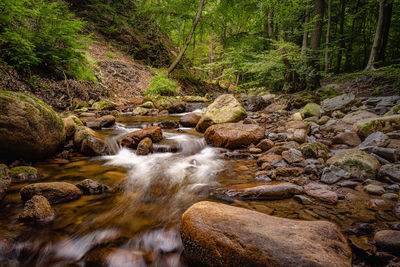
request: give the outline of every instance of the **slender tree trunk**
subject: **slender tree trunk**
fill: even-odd
[[[339,33],[340,41],[340,47],[338,53],[336,69],[336,73],[339,73],[341,68],[342,57],[343,55],[343,51],[345,48],[345,42],[343,34],[344,34],[344,30],[345,12],[345,0],[341,0],[341,4],[340,23]]]
[[[181,60],[187,48],[190,43],[196,27],[200,19],[203,9],[205,1],[206,0],[200,0],[200,4],[196,16],[193,21],[192,26],[185,42],[177,57],[168,70],[168,77],[173,70],[174,70]]]
[[[268,11],[268,33],[269,37],[273,40],[276,40],[276,37],[274,32],[273,17],[273,11],[271,7],[270,7]]]
[[[309,35],[308,28],[308,24],[310,20],[310,3],[311,2],[307,1],[307,4],[305,12],[304,27],[305,27],[303,35],[302,43],[302,47],[301,52],[302,54],[306,54],[307,47],[308,43],[308,33]]]
[[[352,46],[354,38],[354,34],[350,35],[349,42],[347,46],[346,54],[345,57],[346,59],[344,65],[344,71],[346,72],[350,72],[352,63],[352,57],[353,59],[352,52]],[[353,19],[351,29],[352,34],[355,31],[355,24],[358,19],[356,15]],[[357,3],[355,9],[354,14],[357,14],[360,6],[360,0],[357,0]]]
[[[386,48],[388,40],[390,27],[391,23],[392,13],[393,6],[393,2],[387,3],[384,8],[384,12],[383,31],[383,36],[381,45],[378,56],[377,61],[385,62],[385,58]]]
[[[213,62],[213,41],[211,33],[210,36],[209,51],[208,55],[209,59],[209,64],[212,64]],[[210,67],[209,74],[209,78],[211,82],[213,79],[213,69],[211,65]]]
[[[314,23],[314,27],[311,36],[310,44],[311,54],[311,58],[310,65],[312,69],[312,73],[310,75],[307,86],[311,89],[317,89],[320,85],[319,64],[319,58],[321,41],[323,25],[324,11],[324,0],[315,0],[315,12],[316,18]]]
[[[370,55],[367,65],[365,69],[367,70],[371,70],[375,69],[374,63],[375,64],[376,63],[378,55],[379,50],[379,46],[382,41],[383,37],[383,31],[384,13],[385,5],[387,4],[387,0],[381,0],[379,4],[379,14],[378,19],[375,36]]]
[[[331,10],[332,0],[329,0],[328,5],[328,21],[326,37],[325,54],[325,69],[324,67],[325,73],[328,73],[329,69],[329,45],[330,37],[331,19]]]

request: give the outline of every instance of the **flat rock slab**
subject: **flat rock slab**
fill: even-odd
[[[257,125],[251,124],[229,123],[225,123],[223,124],[217,124],[212,126],[207,129],[204,135],[207,144],[217,147],[222,147],[234,149],[234,148],[238,148],[252,144],[257,144],[260,140],[264,138],[265,134],[265,130],[261,127]]]
[[[304,188],[304,192],[308,195],[318,200],[331,204],[336,204],[338,201],[338,197],[337,193],[331,190],[329,186],[323,184],[315,183],[308,183]]]
[[[49,183],[39,183],[28,185],[22,188],[20,192],[21,198],[24,202],[30,199],[35,195],[44,196],[48,200],[50,204],[54,204],[66,202],[70,201],[75,200],[81,197],[82,192],[79,188],[72,184],[64,182],[53,182]]]
[[[213,194],[218,197],[231,199],[254,200],[277,200],[290,198],[296,194],[302,193],[303,189],[302,187],[291,183],[275,183],[277,184],[255,185],[249,185],[249,184],[217,189]]]
[[[185,251],[184,256],[190,264],[201,266],[320,266],[328,267],[332,266],[351,266],[351,251],[346,240],[334,224],[324,221],[303,221],[280,218],[245,209],[212,202],[205,201],[197,203],[191,207],[183,214],[181,222],[181,235]]]

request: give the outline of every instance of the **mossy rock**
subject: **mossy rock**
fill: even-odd
[[[139,106],[140,107],[148,109],[155,109],[155,107],[153,103],[154,102],[148,101],[144,103]]]
[[[386,114],[385,112],[384,117],[395,115],[400,114],[400,104],[398,105],[396,105],[391,108],[391,110],[389,110]]]
[[[206,102],[210,101],[210,98],[209,97],[193,96],[184,96],[183,99],[186,102]]]
[[[38,174],[37,169],[27,166],[19,166],[10,169],[10,175],[13,183],[25,182],[27,181],[34,180],[38,178]]]
[[[162,110],[168,110],[169,113],[180,113],[185,111],[185,103],[182,99],[181,97],[167,96],[154,95],[150,95],[145,98],[147,101],[151,101],[157,109]]]
[[[114,110],[116,107],[116,105],[112,102],[108,100],[100,100],[102,101],[95,102],[92,106],[92,108],[99,110]]]
[[[22,159],[30,161],[42,159],[55,153],[62,147],[65,141],[65,130],[63,121],[57,113],[52,108],[42,101],[29,95],[17,92],[5,91],[0,91],[0,157],[9,160],[18,159]]]
[[[72,102],[72,105],[73,109],[78,109],[86,107],[89,107],[89,104],[85,101],[82,100],[78,98],[74,98]]]
[[[104,143],[104,141],[98,136],[96,132],[89,128],[84,126],[80,126],[76,128],[74,136],[74,144],[78,151],[88,156],[93,156],[106,155],[110,154],[111,151],[108,145]]]
[[[324,144],[317,142],[313,143],[305,143],[300,146],[299,149],[306,158],[323,158],[325,161],[329,156],[329,151],[328,147]]]
[[[349,172],[353,178],[362,179],[373,179],[376,177],[376,173],[380,167],[379,161],[374,157],[360,150],[356,149],[348,149],[350,150],[345,150],[338,153],[333,156],[327,160],[327,164],[332,165],[332,164],[341,168]]]
[[[3,164],[0,164],[0,200],[3,200],[5,196],[9,185],[10,185],[11,181],[10,175],[9,174],[9,170],[7,166]]]
[[[70,138],[74,135],[75,131],[78,126],[83,126],[83,124],[81,120],[77,117],[73,115],[71,115],[63,119],[65,127],[66,137],[68,138]]]
[[[132,114],[136,116],[144,116],[150,113],[151,110],[147,108],[139,106],[137,107],[133,110]]]
[[[307,105],[302,108],[299,112],[303,115],[304,118],[313,117],[318,117],[318,119],[321,115],[321,109],[320,105],[319,105],[315,103],[308,103]]]
[[[225,94],[218,97],[212,104],[208,106],[204,114],[196,127],[196,130],[203,132],[210,126],[214,124],[231,123],[237,122],[242,120],[247,117],[247,113],[240,103],[233,95],[229,94]]]
[[[359,136],[365,138],[371,134],[379,131],[385,133],[397,130],[400,130],[400,115],[391,115],[393,116],[388,116],[380,118],[374,118],[362,120],[353,125],[353,131],[357,132]]]

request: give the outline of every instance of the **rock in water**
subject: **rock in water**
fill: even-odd
[[[184,127],[196,127],[197,124],[200,120],[202,116],[200,113],[190,113],[181,117],[179,123]]]
[[[7,166],[3,164],[0,164],[0,200],[3,200],[4,196],[5,197],[8,187],[11,183],[11,179],[9,175],[9,170]]]
[[[96,181],[90,179],[86,179],[76,185],[85,195],[90,195],[106,193],[111,191],[111,188],[105,185],[103,185]]]
[[[106,155],[110,153],[110,149],[100,138],[97,134],[96,132],[89,128],[84,126],[78,126],[74,135],[74,144],[77,149],[84,154],[90,156],[102,155]]]
[[[181,222],[181,235],[184,247],[186,259],[192,264],[202,266],[316,266],[351,266],[351,251],[345,239],[335,225],[329,222],[321,221],[303,221],[286,219],[270,216],[257,212],[213,202],[204,201],[195,204],[183,214]]]
[[[10,175],[13,183],[17,183],[30,181],[31,180],[35,180],[38,178],[37,173],[37,169],[27,166],[20,166],[18,167],[14,167],[10,169]]]
[[[63,146],[66,138],[65,130],[63,121],[53,109],[42,101],[32,96],[16,92],[6,91],[0,91],[0,158],[34,160],[38,160],[54,154]]]
[[[135,131],[124,136],[121,141],[121,145],[124,147],[133,148],[131,149],[136,149],[140,141],[145,138],[148,137],[155,143],[160,142],[163,138],[163,136],[162,131],[160,127],[152,127],[154,126],[146,128],[136,131]]]
[[[153,145],[152,141],[149,137],[145,137],[147,138],[142,139],[139,143],[137,147],[137,149],[136,154],[139,155],[148,155],[148,154],[153,152]]]
[[[25,203],[24,212],[20,215],[20,219],[23,220],[29,221],[40,222],[47,221],[52,219],[54,213],[52,209],[48,200],[44,197],[39,195],[35,195],[29,200]]]
[[[204,135],[206,142],[210,145],[218,147],[222,147],[234,149],[234,148],[238,148],[252,144],[257,144],[260,140],[264,138],[265,134],[265,130],[261,127],[257,125],[251,124],[229,123],[221,124],[214,125],[208,128]]]
[[[228,123],[232,123],[237,122],[246,118],[247,114],[245,110],[240,103],[233,95],[229,94],[224,94],[217,98],[212,104],[207,107],[206,111],[196,126],[196,130],[200,132],[205,132],[208,127],[214,124]]]
[[[374,238],[379,249],[392,253],[398,256],[400,256],[400,231],[390,230],[383,230],[376,233]]]
[[[79,188],[72,184],[64,182],[52,182],[48,183],[39,183],[28,185],[22,188],[20,192],[21,198],[24,202],[30,199],[35,195],[40,195],[45,197],[52,204],[62,203],[70,201],[75,200],[81,197],[82,192]]]
[[[331,190],[329,186],[313,182],[308,184],[304,187],[304,192],[308,195],[318,200],[329,203],[330,204],[336,204],[338,201],[338,197],[337,193]]]

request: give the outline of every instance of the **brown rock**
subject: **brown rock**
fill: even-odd
[[[52,182],[48,183],[39,183],[28,185],[22,188],[20,192],[21,198],[24,202],[30,199],[35,195],[44,196],[52,204],[61,203],[70,201],[75,200],[81,197],[82,192],[79,188],[72,184],[64,182]]]
[[[265,135],[265,130],[257,125],[250,124],[228,123],[223,124],[217,124],[212,126],[207,129],[204,135],[206,142],[210,145],[218,147],[222,147],[234,149],[249,145],[258,143]]]
[[[35,195],[29,200],[25,203],[24,212],[20,215],[20,219],[23,220],[38,222],[42,222],[44,221],[51,220],[54,214],[49,202],[45,197],[39,195]]]
[[[246,200],[277,200],[291,198],[293,195],[301,193],[303,191],[302,187],[296,185],[291,183],[275,183],[277,184],[255,185],[241,185],[224,188],[217,189],[213,194],[215,196],[219,196],[223,198],[232,198]]]
[[[257,164],[260,166],[264,164],[264,163],[268,163],[270,164],[276,161],[280,161],[283,160],[282,156],[275,154],[267,154],[265,155],[264,155],[259,158],[258,157]]]
[[[100,126],[103,127],[110,127],[114,125],[116,120],[114,116],[110,115],[105,115],[107,116],[103,116],[96,119],[96,121],[100,122]]]
[[[78,126],[74,135],[74,144],[77,149],[84,154],[90,156],[102,155],[106,155],[110,153],[110,149],[99,136],[96,132],[89,128],[84,126]]]
[[[185,252],[185,257],[189,263],[198,266],[317,266],[351,266],[351,252],[346,240],[335,225],[329,222],[321,221],[303,221],[280,218],[241,208],[234,207],[223,204],[204,201],[197,203],[191,207],[183,214],[181,222],[181,235]]]
[[[202,114],[198,113],[190,113],[181,117],[180,121],[179,121],[182,126],[187,127],[196,127],[196,126],[200,120],[202,116]]]
[[[291,176],[295,177],[299,176],[304,173],[304,169],[303,168],[295,167],[279,167],[275,169],[276,173],[276,175],[286,177],[291,177]]]
[[[139,143],[137,147],[137,149],[136,154],[139,155],[148,155],[148,154],[153,152],[153,145],[152,141],[149,137],[145,137],[147,138],[142,139]]]
[[[9,174],[9,170],[7,166],[4,164],[0,164],[0,201],[3,200],[6,194],[8,188],[11,183],[11,178]]]
[[[268,139],[264,139],[260,141],[256,146],[256,148],[260,148],[264,152],[269,150],[270,149],[274,146],[274,142]]]
[[[287,138],[288,141],[295,141],[300,143],[304,143],[306,142],[311,129],[311,124],[307,123],[303,121],[291,121],[286,124]]]
[[[318,200],[329,203],[330,204],[336,204],[338,201],[338,196],[336,192],[332,191],[328,185],[321,184],[317,183],[308,183],[304,188],[304,192],[308,195]]]
[[[357,134],[358,133],[352,132],[342,132],[335,136],[333,140],[335,144],[345,144],[352,147],[357,146],[360,144],[361,144],[361,140]]]
[[[152,126],[147,128],[136,131],[135,131],[124,136],[121,141],[121,145],[124,147],[128,147],[134,149],[136,149],[137,146],[141,140],[147,137],[149,137],[152,141],[156,143],[162,141],[163,137],[162,131],[160,127],[156,127]]]
[[[271,104],[264,109],[267,113],[278,112],[276,111],[282,110],[286,110],[288,107],[289,106],[285,103],[273,103]]]
[[[377,247],[383,250],[394,254],[398,256],[400,256],[400,231],[390,230],[383,230],[376,233],[374,238],[376,242]]]

